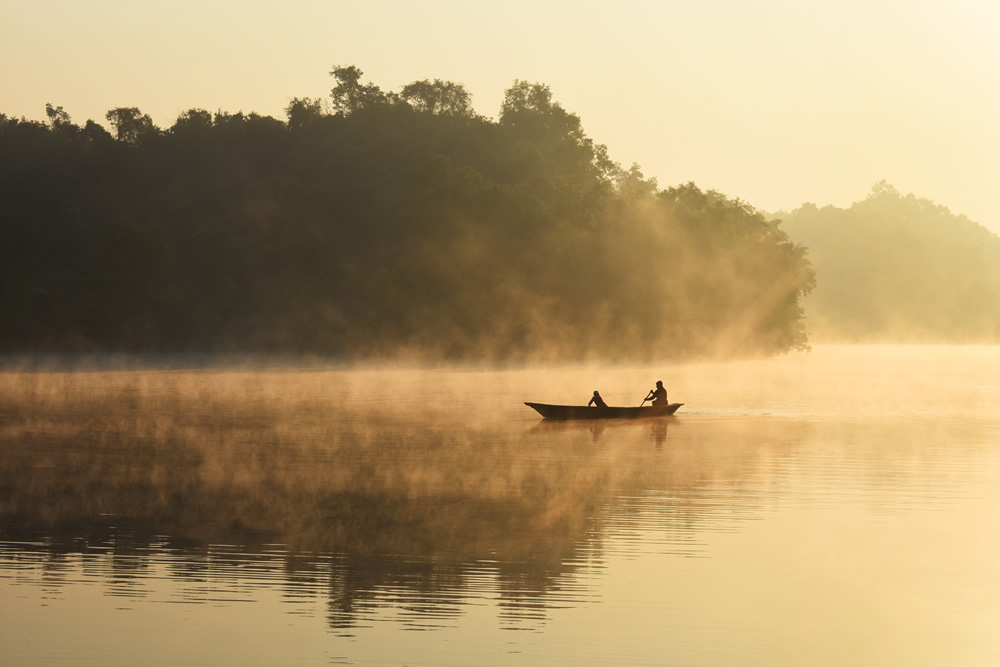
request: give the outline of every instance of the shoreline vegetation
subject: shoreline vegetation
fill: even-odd
[[[869,196],[846,209],[805,204],[791,213],[779,214],[790,237],[809,248],[809,257],[817,273],[817,288],[805,301],[810,333],[817,342],[912,343],[1000,343],[1000,238],[964,215],[955,215],[946,208],[912,194],[904,196],[884,180],[874,186]]]
[[[286,107],[287,119],[191,108],[164,130],[136,108],[115,108],[105,116],[113,132],[90,120],[81,127],[60,107],[46,105],[47,123],[0,116],[0,305],[6,317],[0,332],[0,353],[9,358],[117,354],[123,358],[190,354],[406,362],[561,363],[771,355],[808,348],[814,322],[824,337],[858,338],[911,331],[920,339],[1000,341],[1000,240],[975,223],[879,183],[868,200],[847,211],[804,205],[781,221],[738,199],[688,183],[662,189],[636,165],[624,169],[584,132],[580,118],[561,107],[547,85],[517,81],[506,92],[497,121],[477,114],[461,84],[423,79],[392,93],[364,81],[357,67],[335,67],[330,101],[297,97]],[[858,252],[851,241],[879,244],[859,261],[844,262]],[[871,234],[845,233],[834,244],[822,230],[869,230]],[[889,267],[904,279],[872,280]],[[903,284],[908,308],[893,308]],[[887,220],[899,234],[877,236]],[[898,271],[918,261],[920,275]]]

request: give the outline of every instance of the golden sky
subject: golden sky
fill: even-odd
[[[464,83],[478,112],[496,118],[504,90],[517,78],[548,84],[561,105],[580,116],[586,132],[624,166],[636,162],[663,187],[690,181],[768,210],[792,209],[804,202],[845,206],[865,197],[873,184],[885,178],[903,192],[929,198],[1000,233],[1000,67],[1000,3],[995,0],[699,0],[673,1],[509,0],[493,3],[446,0],[178,0],[168,3],[116,0],[0,1],[0,114],[42,120],[47,101],[64,108],[76,122],[103,121],[107,109],[135,105],[166,128],[186,109],[256,112],[281,118],[291,97],[326,97],[334,82],[328,73],[333,65],[358,65],[367,79],[390,91],[425,77]]]

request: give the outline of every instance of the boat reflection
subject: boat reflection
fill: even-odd
[[[656,419],[628,420],[541,420],[530,429],[531,434],[542,435],[564,432],[589,432],[594,443],[598,442],[607,431],[614,433],[619,431],[633,435],[638,432],[647,434],[649,440],[655,443],[658,448],[664,445],[671,427],[678,428],[683,423],[673,418],[658,418]]]

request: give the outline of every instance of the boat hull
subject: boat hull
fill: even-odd
[[[525,404],[538,412],[544,419],[561,420],[629,419],[666,417],[674,414],[684,403],[672,403],[666,406],[620,407],[606,407],[602,408],[582,406],[556,405],[526,402]]]

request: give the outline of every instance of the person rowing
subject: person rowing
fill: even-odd
[[[652,401],[651,406],[662,406],[664,407],[668,405],[667,398],[667,392],[663,385],[662,381],[656,381],[656,388],[651,390],[643,402]]]

